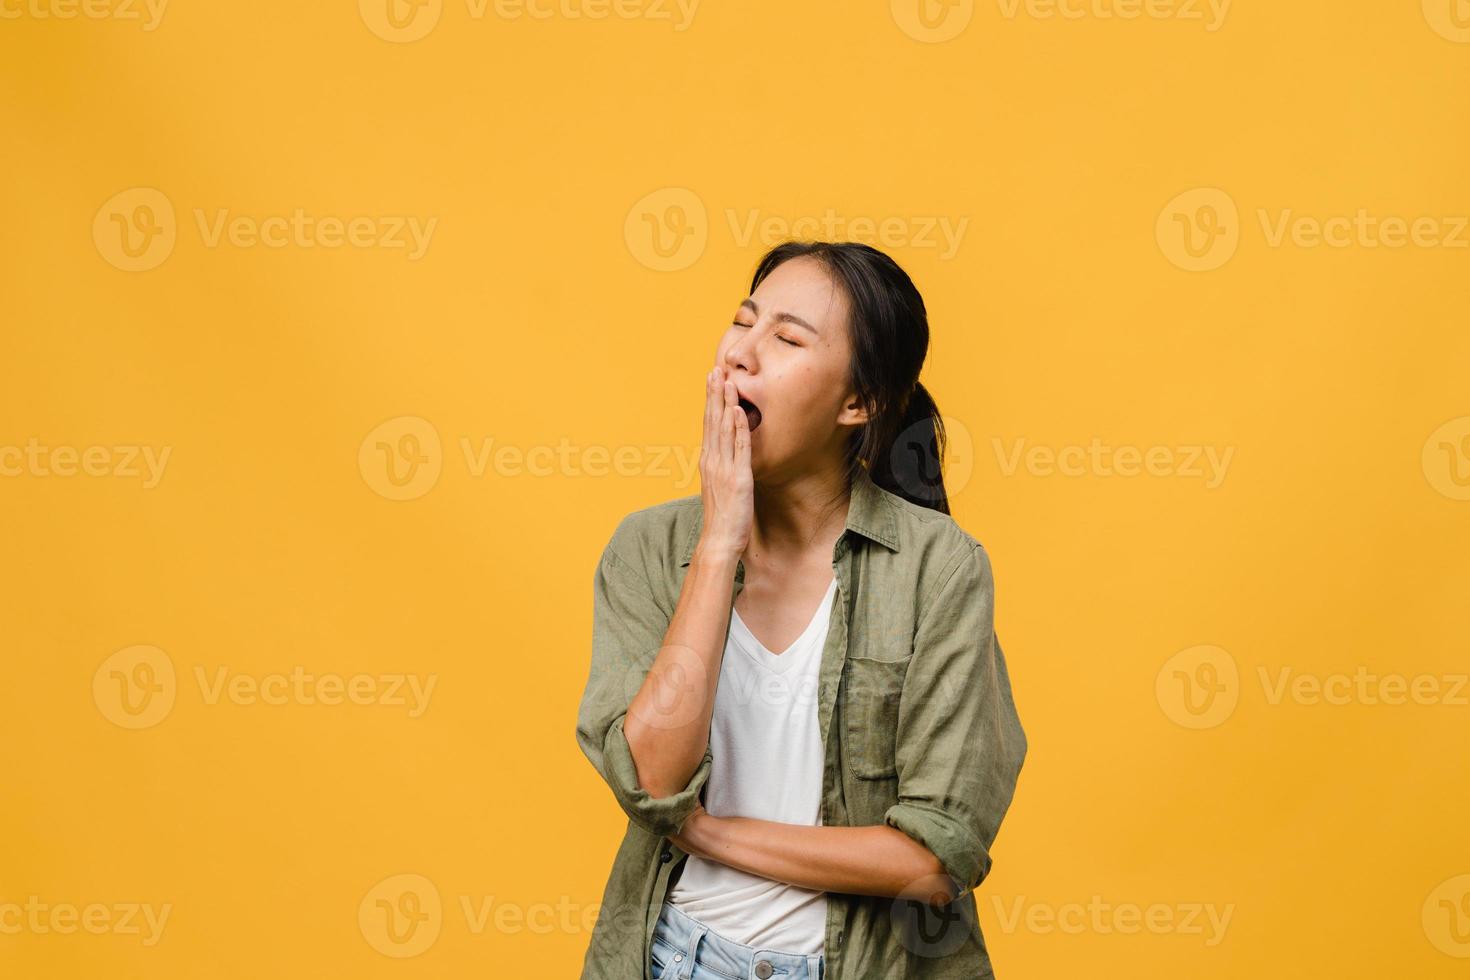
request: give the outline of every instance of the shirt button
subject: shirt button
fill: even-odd
[[[662,863],[667,863],[673,858],[670,850],[666,849],[661,852],[660,859]]]
[[[772,965],[769,961],[763,959],[756,962],[754,968],[755,976],[761,980],[766,980],[774,974],[774,969]]]

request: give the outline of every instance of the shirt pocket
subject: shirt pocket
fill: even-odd
[[[844,746],[850,771],[858,778],[867,780],[896,779],[895,749],[901,691],[909,663],[908,658],[895,661],[848,656],[843,667],[843,709],[845,732]]]

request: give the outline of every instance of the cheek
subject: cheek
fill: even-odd
[[[816,428],[820,426],[828,413],[836,407],[832,394],[834,384],[816,369],[804,369],[792,372],[781,379],[779,401],[783,414],[797,426]]]

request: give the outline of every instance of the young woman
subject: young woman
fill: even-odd
[[[630,818],[584,961],[583,980],[884,980],[991,977],[993,971],[975,913],[974,889],[991,868],[990,848],[1012,797],[1027,746],[993,624],[991,568],[984,548],[952,520],[940,474],[944,434],[937,407],[917,379],[929,345],[926,307],[909,277],[886,254],[859,243],[790,242],[769,251],[719,344],[705,394],[700,493],[632,512],[616,528],[595,570],[593,660],[578,716],[577,741]]]

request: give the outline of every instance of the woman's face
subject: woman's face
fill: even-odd
[[[818,260],[800,256],[775,267],[738,309],[715,354],[740,396],[759,408],[759,423],[751,431],[752,474],[776,477],[795,474],[819,465],[824,455],[840,461],[846,438],[867,419],[849,385],[850,342],[847,298]]]

